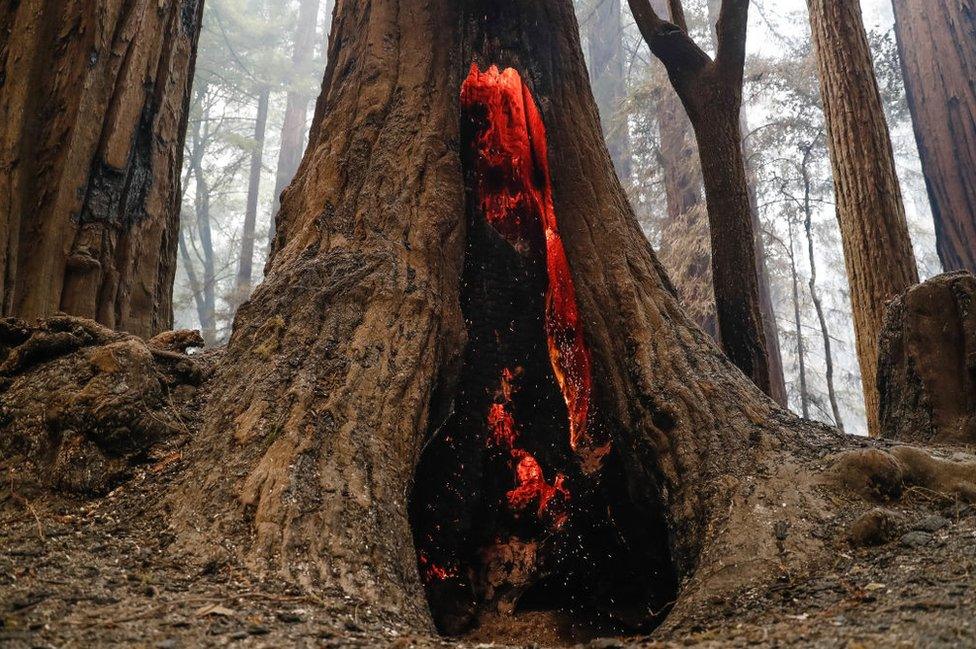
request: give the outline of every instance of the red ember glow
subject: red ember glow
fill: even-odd
[[[446,568],[431,561],[425,553],[420,553],[418,558],[424,580],[428,583],[433,580],[442,581],[446,580],[457,575],[457,568]]]
[[[546,482],[542,468],[534,457],[529,453],[519,449],[513,449],[512,453],[513,457],[518,459],[516,470],[517,487],[511,490],[506,494],[509,504],[513,510],[520,511],[528,508],[533,502],[538,501],[537,513],[540,518],[547,512],[554,498],[561,495],[564,500],[568,500],[570,495],[564,484],[566,477],[558,473],[552,485]],[[566,514],[562,512],[553,512],[555,528],[561,527],[566,519]]]
[[[565,476],[558,472],[552,485],[546,482],[542,467],[534,456],[525,450],[517,447],[518,434],[514,417],[511,412],[511,399],[515,389],[514,381],[521,373],[521,367],[515,370],[503,369],[499,388],[496,393],[496,400],[489,408],[487,419],[490,432],[489,443],[509,450],[515,474],[516,487],[506,493],[506,497],[511,510],[518,512],[525,510],[534,502],[538,502],[537,513],[540,518],[544,516],[557,496],[562,496],[562,502],[567,501],[571,495],[564,485]],[[566,521],[566,515],[561,512],[552,512],[554,526],[558,528]]]
[[[550,361],[569,413],[569,444],[575,452],[585,445],[592,390],[591,356],[585,342],[574,286],[562,240],[558,230],[553,198],[545,129],[542,118],[531,92],[517,71],[511,68],[501,71],[494,65],[483,73],[475,63],[461,89],[461,106],[466,110],[479,109],[485,113],[486,126],[477,133],[476,190],[482,212],[489,223],[521,254],[545,254],[548,284],[546,292],[545,323]],[[539,232],[540,227],[544,251],[532,251],[533,241],[539,241]],[[609,449],[605,447],[591,452],[602,458]]]

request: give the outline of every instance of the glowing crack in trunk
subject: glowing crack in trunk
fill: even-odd
[[[485,126],[476,136],[476,191],[484,217],[521,255],[544,254],[548,282],[545,299],[545,326],[551,365],[569,412],[569,446],[579,454],[590,471],[595,470],[610,448],[606,445],[594,447],[588,435],[592,390],[592,361],[586,343],[567,257],[559,231],[554,207],[545,128],[534,98],[517,71],[511,68],[500,71],[495,65],[483,72],[474,63],[461,89],[462,110],[484,112]],[[540,228],[543,251],[533,250]]]

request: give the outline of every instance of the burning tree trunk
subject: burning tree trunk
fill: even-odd
[[[922,166],[931,201],[938,243],[938,252],[946,271],[965,270],[976,273],[976,86],[973,81],[976,76],[976,10],[971,2],[940,0],[894,0],[895,26],[909,106],[912,114]]]
[[[779,583],[785,558],[796,575],[836,551],[827,528],[860,506],[847,491],[832,492],[825,452],[847,450],[853,442],[782,412],[746,379],[683,314],[612,173],[583,65],[571,2],[427,2],[403,12],[393,0],[339,3],[323,95],[319,100],[307,154],[284,200],[266,280],[239,312],[231,339],[213,379],[204,424],[185,454],[193,461],[165,509],[185,551],[206,557],[219,545],[238,549],[253,570],[356,601],[364,610],[424,629],[431,625],[423,585],[430,589],[433,616],[444,629],[456,630],[532,598],[536,607],[573,606],[629,629],[658,623],[648,604],[678,599],[668,624],[688,624],[707,601]],[[619,560],[589,587],[623,595],[622,606],[564,597],[588,576],[585,559],[612,551]],[[894,458],[877,450],[871,463],[843,455],[832,474],[844,485],[885,478],[885,488],[899,489],[902,481],[876,476]],[[449,585],[456,597],[437,596]]]
[[[851,293],[858,354],[863,384],[869,433],[878,435],[878,391],[877,387],[878,341],[886,302],[919,281],[892,149],[859,4],[856,0],[808,0],[814,46],[817,58],[837,200],[837,216],[840,226]]]
[[[195,49],[201,21],[203,0],[134,1],[102,0],[68,3],[27,0],[5,4],[0,11],[0,27],[4,35],[0,50],[0,151],[0,235],[0,311],[33,319],[61,311],[92,318],[107,326],[146,336],[168,328],[172,322],[172,287],[176,264],[179,212],[179,178]]]

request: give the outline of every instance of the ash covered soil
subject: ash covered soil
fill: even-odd
[[[0,647],[126,646],[157,647],[239,646],[244,647],[464,647],[491,646],[492,638],[510,646],[658,647],[680,646],[965,647],[976,645],[976,508],[936,493],[913,488],[879,514],[883,524],[870,531],[880,546],[848,542],[851,521],[837,521],[832,533],[842,538],[832,564],[813,577],[786,576],[772,589],[744,592],[733,601],[714,601],[694,616],[698,621],[677,630],[661,629],[650,637],[595,638],[582,642],[558,637],[563,618],[534,614],[497,626],[496,635],[452,642],[421,634],[341,594],[318,591],[312,594],[278,583],[257,580],[228,554],[218,555],[202,566],[185,562],[174,548],[174,536],[156,513],[170,484],[180,479],[184,462],[178,440],[157,448],[129,481],[106,497],[89,501],[47,496],[30,500],[18,492],[13,474],[7,474],[0,490]]]

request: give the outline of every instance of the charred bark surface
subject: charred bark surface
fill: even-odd
[[[879,435],[878,418],[877,365],[878,341],[886,302],[919,281],[890,140],[859,4],[856,0],[808,0],[814,47],[817,57],[837,202],[837,216],[840,226],[853,308],[857,348],[864,391],[869,433]]]
[[[908,100],[913,119],[919,152],[933,211],[939,255],[946,271],[965,270],[976,273],[976,86],[973,81],[976,76],[976,5],[970,0],[894,0],[895,26]]]
[[[61,3],[27,0],[6,4],[0,11],[0,22],[5,32],[0,52],[0,171],[0,306],[3,314],[31,318],[63,312],[95,319],[106,326],[147,337],[164,330],[172,324],[172,287],[176,263],[179,213],[179,179],[193,65],[204,0],[168,0],[164,2],[107,0]]]
[[[931,444],[976,443],[976,306],[976,278],[964,271],[939,276],[914,287],[891,302],[887,309],[880,341],[878,386],[880,395],[880,430],[883,437],[909,442]]]

